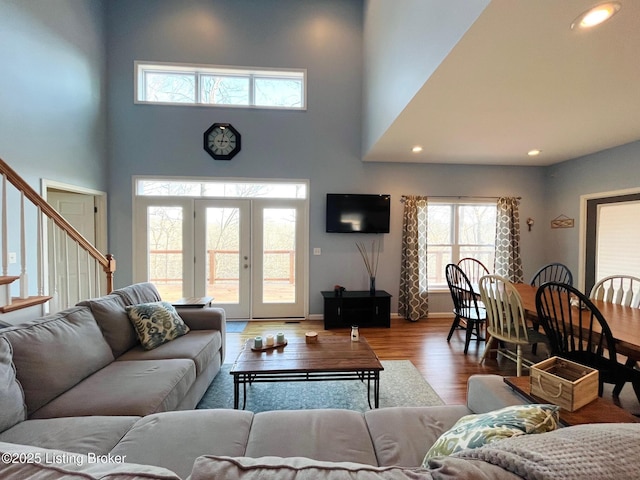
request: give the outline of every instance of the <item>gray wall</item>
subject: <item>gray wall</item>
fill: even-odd
[[[99,190],[106,191],[107,181],[105,76],[106,57],[103,3],[98,0],[0,0],[0,157],[40,194],[42,179],[53,180]],[[26,263],[29,274],[29,290],[33,295],[37,290],[36,210],[26,201],[25,216]],[[17,253],[17,263],[8,265],[8,275],[20,275],[21,248],[19,208],[9,208],[7,251]],[[19,206],[19,197],[16,190],[8,188],[8,205]],[[11,284],[11,295],[19,295],[19,283]]]
[[[547,185],[546,216],[543,223],[548,246],[546,261],[561,261],[567,264],[576,277],[579,270],[579,238],[581,227],[579,223],[580,215],[580,199],[582,195],[636,188],[640,188],[640,141],[599,152],[581,158],[560,163],[547,168],[545,174],[545,184]],[[570,229],[549,229],[549,221],[562,214],[575,219],[575,227]]]
[[[489,3],[489,0],[469,2],[457,0],[442,1],[438,0],[364,0],[364,74],[363,156],[372,148],[444,59]]]
[[[99,190],[106,190],[106,132],[105,69],[106,63],[103,3],[99,0],[0,0],[0,126],[0,156],[40,193],[40,178],[70,183]]]

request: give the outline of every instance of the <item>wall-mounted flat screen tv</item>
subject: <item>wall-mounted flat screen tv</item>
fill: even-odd
[[[337,233],[389,233],[390,221],[390,195],[378,194],[336,194],[328,193],[326,204],[326,232]]]

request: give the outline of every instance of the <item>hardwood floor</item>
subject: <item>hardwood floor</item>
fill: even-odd
[[[478,365],[484,350],[484,343],[472,339],[467,356],[463,355],[464,343],[464,330],[459,330],[454,333],[449,344],[446,339],[452,320],[445,318],[430,319],[417,322],[409,322],[403,319],[393,318],[391,328],[368,327],[360,329],[360,335],[365,337],[381,360],[410,360],[447,404],[460,404],[466,402],[466,381],[471,374],[497,374],[505,376],[516,376],[516,364],[506,359],[487,359],[482,365]],[[351,333],[349,328],[324,330],[323,321],[303,321],[290,323],[283,321],[250,321],[243,333],[227,333],[227,341],[226,362],[233,362],[247,339],[260,336],[282,332],[288,337],[302,337],[308,331],[317,331],[320,339],[325,335],[342,335],[347,336]],[[631,386],[627,384],[620,398],[620,406],[634,413],[640,412],[640,405],[634,395]],[[535,361],[546,358],[546,350],[540,347],[537,357],[528,352],[527,357]],[[605,385],[605,398],[611,398]]]
[[[451,323],[451,319],[434,319],[426,321],[412,322],[397,318],[392,320],[391,328],[368,327],[360,329],[360,335],[365,337],[381,360],[393,360],[408,359],[415,365],[429,383],[447,404],[466,402],[466,383],[469,376],[476,373],[496,373],[504,375],[515,375],[515,363],[505,360],[487,360],[481,367],[478,363],[484,350],[484,341],[480,347],[473,338],[467,355],[463,355],[464,341],[464,330],[455,332],[449,344],[446,339]],[[226,362],[233,362],[247,339],[257,336],[282,332],[287,336],[303,336],[308,331],[317,331],[320,338],[325,335],[350,335],[350,328],[325,330],[322,321],[301,321],[297,323],[290,323],[282,321],[251,321],[242,333],[227,333]]]

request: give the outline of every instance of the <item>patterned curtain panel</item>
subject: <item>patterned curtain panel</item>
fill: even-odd
[[[417,196],[404,196],[404,203],[402,249],[399,300],[399,314],[404,316],[407,320],[416,321],[427,316],[428,312],[426,236],[427,232],[427,197]]]
[[[500,197],[497,202],[497,213],[494,268],[495,274],[500,275],[508,279],[514,283],[523,283],[523,272],[520,251],[520,242],[519,199],[515,197]]]

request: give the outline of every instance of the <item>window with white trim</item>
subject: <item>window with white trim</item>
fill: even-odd
[[[456,263],[462,258],[470,257],[479,260],[491,270],[493,270],[495,247],[496,213],[496,202],[479,201],[475,202],[467,200],[457,202],[453,202],[449,199],[441,201],[429,199],[427,209],[427,271],[429,288],[446,288],[445,268],[448,263]]]
[[[301,110],[306,109],[306,69],[274,69],[159,63],[135,62],[135,103],[192,105]]]

